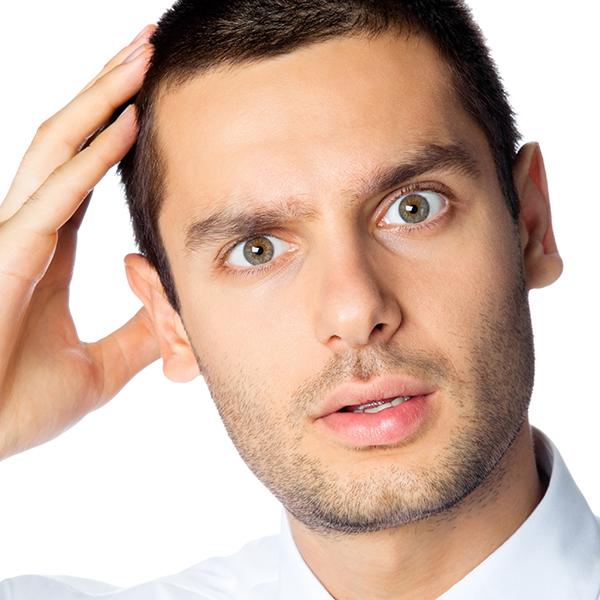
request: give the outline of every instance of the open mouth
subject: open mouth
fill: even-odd
[[[412,396],[400,396],[391,400],[389,399],[384,399],[370,402],[358,405],[346,406],[339,410],[338,412],[349,412],[357,414],[363,413],[374,414],[390,408],[396,407],[412,398]]]

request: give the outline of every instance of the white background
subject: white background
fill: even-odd
[[[0,579],[27,572],[77,575],[127,585],[182,569],[208,556],[233,552],[247,540],[278,529],[280,510],[276,502],[249,473],[230,444],[201,380],[185,386],[168,383],[158,362],[135,379],[109,406],[91,415],[59,439],[0,464]],[[525,140],[539,140],[544,148],[553,199],[555,229],[566,265],[562,279],[550,289],[533,292],[532,302],[537,345],[538,369],[531,420],[555,440],[595,513],[600,514],[598,419],[600,415],[599,366],[600,306],[598,254],[600,210],[598,88],[599,61],[597,24],[600,14],[597,0],[502,0],[472,0],[471,5],[488,38],[518,115]],[[147,23],[157,20],[169,0],[106,0],[94,2],[78,0],[2,2],[0,133],[1,156],[0,191],[3,196],[37,125],[67,102],[101,67]],[[72,298],[73,311],[83,340],[97,339],[124,322],[138,307],[126,284],[121,257],[133,250],[127,213],[113,173],[99,185],[82,230]]]

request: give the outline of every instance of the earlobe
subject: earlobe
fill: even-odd
[[[167,300],[157,273],[144,257],[136,254],[129,254],[125,260],[126,271],[129,284],[132,290],[144,305],[152,321],[158,336],[163,363],[163,371],[168,378],[175,382],[185,382],[190,381],[200,374],[195,356],[180,317]]]
[[[521,211],[519,223],[525,275],[528,289],[545,287],[557,280],[562,272],[563,264],[558,252],[552,226],[548,186],[541,149],[537,143],[529,143],[522,147],[515,160],[513,171],[516,190],[520,200]]]

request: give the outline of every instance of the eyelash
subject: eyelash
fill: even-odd
[[[255,277],[260,276],[263,272],[271,269],[273,260],[263,265],[256,266],[244,268],[236,266],[237,267],[232,267],[228,265],[225,259],[219,266],[230,275],[237,277]]]
[[[239,277],[248,277],[259,276],[264,272],[272,268],[272,263],[276,261],[270,261],[263,265],[245,268],[237,266],[228,266],[227,261],[231,253],[236,246],[258,237],[267,236],[279,237],[276,233],[281,235],[282,231],[276,232],[259,232],[246,237],[238,238],[223,248],[217,257],[216,261],[219,268],[231,275]]]
[[[393,228],[401,228],[404,233],[409,234],[424,229],[428,229],[437,226],[440,215],[444,215],[447,211],[448,204],[454,197],[450,189],[444,185],[437,182],[429,182],[417,182],[406,186],[394,193],[384,201],[383,208],[378,212],[381,216],[378,220],[377,227],[382,228],[386,227]],[[446,200],[445,205],[440,213],[432,218],[416,224],[382,224],[381,222],[389,209],[397,200],[406,195],[415,192],[433,192],[442,196]]]

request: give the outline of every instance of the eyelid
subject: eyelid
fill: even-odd
[[[216,258],[217,266],[229,272],[234,275],[245,276],[251,276],[271,268],[281,257],[294,251],[298,246],[293,242],[287,240],[280,236],[283,234],[276,235],[272,232],[267,233],[258,233],[235,240],[225,246]],[[250,241],[260,237],[270,238],[274,238],[284,244],[287,248],[278,255],[274,256],[271,260],[261,265],[246,265],[242,266],[231,262],[229,260],[234,250]]]
[[[411,193],[420,192],[433,192],[441,195],[448,199],[453,199],[454,195],[449,187],[438,182],[432,181],[425,181],[412,183],[395,190],[385,196],[383,200],[383,204],[387,204],[388,209],[393,202],[401,197]]]

